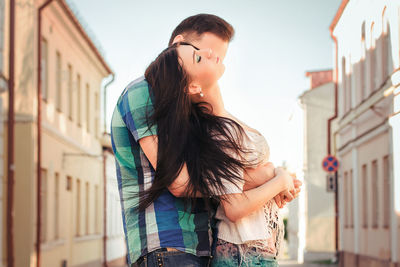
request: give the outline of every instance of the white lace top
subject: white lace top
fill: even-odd
[[[218,238],[232,243],[244,245],[246,247],[255,247],[258,252],[272,256],[278,256],[281,243],[283,239],[284,229],[283,221],[279,213],[279,209],[274,200],[272,199],[265,204],[262,208],[239,220],[234,223],[229,220],[226,216],[223,207],[219,206],[215,217],[220,220],[218,227]],[[262,164],[268,162],[269,158],[269,147],[266,140],[261,134],[245,129],[248,139],[243,145],[247,148],[253,151],[245,157],[250,163],[257,159],[258,164]],[[240,188],[234,187],[228,184],[231,193],[241,193]]]

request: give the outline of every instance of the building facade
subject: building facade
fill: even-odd
[[[106,241],[106,259],[109,267],[116,266],[120,267],[128,265],[126,255],[127,252],[123,227],[121,205],[116,174],[117,173],[116,168],[114,155],[112,149],[110,133],[103,136],[103,156],[105,169],[106,185]]]
[[[103,129],[100,129],[101,86],[103,79],[112,73],[94,44],[65,1],[53,1],[41,11],[41,36],[39,36],[38,9],[47,1],[37,0],[29,0],[16,4],[15,59],[15,132],[14,237],[14,261],[16,267],[36,266],[36,261],[40,255],[40,266],[101,266],[104,258],[104,237],[103,224],[104,206],[103,159],[101,139]],[[41,104],[40,120],[38,114],[38,64],[40,64]],[[1,264],[7,265],[7,243],[2,237],[2,253]],[[3,233],[5,230],[5,206],[3,202],[2,223]],[[38,163],[38,137],[41,141],[40,169]],[[38,169],[40,170],[41,190],[38,193]],[[7,94],[0,94],[1,102],[7,100]],[[7,195],[6,186],[2,186],[2,194]],[[40,241],[39,255],[36,245]],[[4,122],[4,132],[8,125]],[[38,132],[38,122],[42,128]],[[36,238],[40,229],[40,239]],[[39,195],[41,204],[37,200]]]
[[[323,159],[328,153],[326,144],[327,142],[327,120],[334,115],[334,84],[332,78],[332,70],[325,71],[315,71],[306,73],[307,77],[310,77],[310,89],[304,92],[300,97],[304,118],[304,186],[303,186],[305,197],[305,234],[304,261],[306,262],[331,259],[335,257],[335,197],[334,192],[327,191],[327,174],[323,169],[321,164]]]
[[[336,43],[337,67],[336,65],[338,97],[337,127],[332,134],[334,153],[339,157],[340,167],[338,174],[339,194],[339,216],[340,220],[339,235],[340,266],[358,266],[362,267],[377,266],[399,266],[400,242],[399,220],[400,216],[400,179],[399,166],[400,158],[399,87],[400,83],[399,60],[399,21],[400,1],[378,0],[359,1],[355,0],[343,0],[341,5],[330,27],[332,36]]]

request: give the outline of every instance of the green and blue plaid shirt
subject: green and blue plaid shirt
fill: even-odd
[[[175,197],[166,189],[158,199],[143,212],[137,212],[136,208],[139,200],[138,194],[149,187],[154,178],[155,171],[146,157],[138,142],[141,138],[152,135],[156,135],[157,131],[156,126],[149,128],[146,119],[146,112],[152,111],[153,95],[147,81],[142,77],[130,83],[121,95],[114,110],[111,123],[111,133],[112,145],[116,160],[117,176],[122,212],[123,224],[128,253],[128,261],[129,265],[137,261],[139,257],[160,248],[170,247],[199,256],[209,256],[211,252],[211,223],[207,211],[197,209],[192,212],[190,207],[184,208],[183,199]]]

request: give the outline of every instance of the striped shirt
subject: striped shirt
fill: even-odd
[[[139,200],[138,194],[150,187],[155,175],[155,171],[146,157],[138,142],[141,138],[157,134],[157,126],[149,127],[145,113],[153,111],[153,95],[147,81],[142,77],[130,83],[125,89],[119,98],[113,113],[111,124],[111,132],[112,146],[116,161],[117,177],[122,210],[122,216],[128,254],[128,261],[129,265],[137,261],[139,257],[160,248],[170,247],[199,256],[211,256],[211,224],[214,225],[206,211],[197,209],[191,211],[190,205],[185,210],[183,199],[174,197],[167,189],[144,211],[137,212],[136,208]]]

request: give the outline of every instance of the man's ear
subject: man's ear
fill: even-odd
[[[185,41],[184,40],[184,39],[183,35],[177,35],[173,40],[172,44],[179,42]]]
[[[190,83],[188,89],[188,91],[189,95],[193,95],[200,94],[201,92],[201,86],[199,84],[195,83]]]

